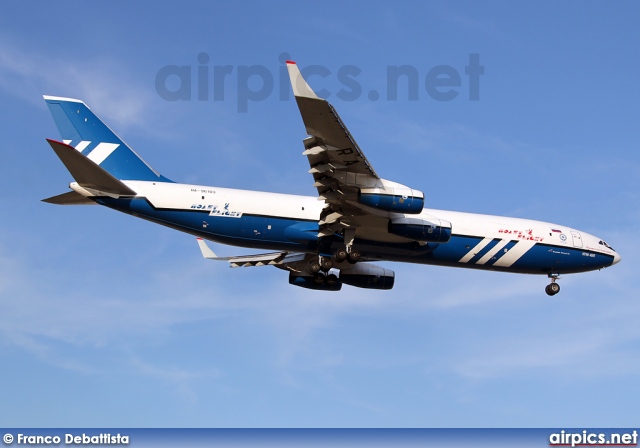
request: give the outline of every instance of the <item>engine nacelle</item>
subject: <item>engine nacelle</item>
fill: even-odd
[[[390,212],[414,214],[420,213],[424,207],[424,195],[421,191],[398,185],[396,186],[385,186],[385,188],[374,187],[370,188],[360,188],[358,196],[358,202],[364,205],[374,208]]]
[[[395,275],[394,271],[382,268],[378,266],[366,263],[358,263],[352,268],[340,270],[340,279],[342,283],[356,287],[371,289],[388,290],[392,289],[394,285]]]
[[[389,221],[388,229],[389,233],[417,241],[441,243],[447,243],[451,237],[452,227],[450,222],[436,218],[432,218],[428,220],[418,218],[406,217],[393,219]]]
[[[317,290],[330,291],[337,291],[341,290],[342,283],[339,279],[335,284],[330,284],[326,282],[322,283],[317,283],[313,276],[303,275],[297,275],[290,271],[289,278],[289,284],[309,289]]]

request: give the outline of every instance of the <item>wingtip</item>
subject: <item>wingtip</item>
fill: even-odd
[[[305,80],[295,62],[287,60],[287,67],[289,74],[294,96],[315,99],[319,99],[319,98]]]
[[[209,247],[203,239],[199,237],[197,237],[197,242],[201,251],[203,257],[209,259],[215,259],[219,258]]]
[[[286,60],[286,62],[285,60],[286,64],[292,65],[296,65],[296,62],[291,60]]]

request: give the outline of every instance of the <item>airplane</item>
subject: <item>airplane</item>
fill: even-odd
[[[71,191],[43,200],[48,203],[65,205],[98,204],[196,236],[203,258],[229,262],[230,267],[273,266],[289,272],[289,284],[314,290],[337,291],[344,285],[389,291],[394,286],[395,272],[371,262],[389,261],[543,275],[551,280],[544,290],[550,297],[560,292],[559,275],[603,269],[621,261],[620,255],[602,239],[567,226],[534,220],[424,208],[425,198],[422,191],[381,178],[364,154],[332,105],[316,95],[304,78],[295,62],[286,61],[294,95],[308,136],[302,142],[318,196],[282,194],[176,183],[155,171],[97,117],[82,100],[49,96],[44,97],[63,140],[46,139],[75,181],[69,185]],[[272,252],[219,258],[204,240]]]

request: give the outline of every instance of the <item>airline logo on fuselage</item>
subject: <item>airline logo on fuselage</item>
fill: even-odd
[[[541,242],[545,240],[544,236],[536,235],[534,234],[534,230],[530,229],[524,230],[512,228],[506,228],[504,229],[499,229],[497,233],[507,234],[514,238],[530,241]]]
[[[212,216],[224,217],[239,218],[242,216],[242,212],[237,211],[230,209],[230,203],[225,203],[223,207],[213,204],[193,204],[190,209],[201,211],[209,211],[209,215]]]

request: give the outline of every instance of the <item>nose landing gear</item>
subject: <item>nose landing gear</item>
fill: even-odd
[[[560,292],[560,286],[556,281],[556,280],[560,279],[559,274],[549,274],[548,276],[551,280],[550,284],[546,286],[545,291],[549,296],[553,296]]]

